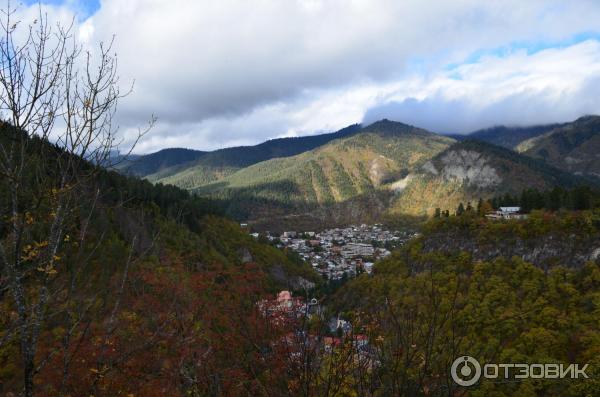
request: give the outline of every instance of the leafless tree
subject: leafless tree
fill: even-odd
[[[77,237],[67,235],[68,222],[80,207],[80,189],[104,166],[110,165],[111,153],[117,149],[116,128],[113,121],[118,101],[131,90],[120,92],[117,71],[117,57],[112,52],[112,43],[101,44],[95,55],[83,49],[74,35],[73,23],[67,26],[51,23],[40,7],[38,18],[27,25],[15,19],[18,11],[9,4],[0,16],[0,175],[4,205],[0,230],[0,299],[11,299],[16,313],[6,330],[0,333],[0,346],[15,339],[19,342],[23,371],[23,395],[33,395],[34,377],[46,360],[37,359],[38,344],[43,324],[53,315],[53,302],[73,296],[86,259],[84,254],[79,258],[80,262],[70,266],[71,277],[60,277],[65,266],[61,259],[63,247],[68,239],[76,239],[82,247],[88,227],[84,218]],[[84,316],[88,305],[69,312],[71,327],[76,327]],[[146,129],[139,131],[138,139],[145,133]]]

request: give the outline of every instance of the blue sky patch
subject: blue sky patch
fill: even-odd
[[[67,6],[72,9],[77,13],[79,20],[84,20],[95,13],[100,7],[100,0],[42,0],[41,3],[50,5],[59,6],[63,5]],[[24,0],[24,4],[28,6],[37,4],[41,1],[35,0]]]
[[[525,50],[528,56],[544,50],[551,49],[559,49],[568,47],[585,41],[592,40],[600,41],[600,32],[591,32],[582,32],[574,35],[567,39],[559,41],[521,41],[513,42],[507,45],[489,49],[484,49],[478,50],[472,53],[462,62],[449,64],[443,69],[450,71],[455,69],[463,65],[476,63],[486,56],[491,56],[503,58],[508,56],[518,51]]]

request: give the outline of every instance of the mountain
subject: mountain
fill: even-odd
[[[118,169],[123,168],[125,162],[131,162],[141,157],[140,155],[130,154],[123,154],[118,150],[113,150],[108,153],[108,157],[106,161],[109,165],[114,165],[113,168]]]
[[[422,217],[433,214],[436,209],[455,211],[458,205],[507,194],[519,195],[524,189],[533,188],[543,191],[557,186],[568,187],[583,180],[560,170],[536,158],[509,149],[526,137],[539,135],[538,140],[571,124],[558,124],[529,127],[499,127],[478,131],[459,141],[412,126],[384,119],[367,126],[354,125],[334,133],[308,137],[275,139],[256,146],[229,148],[202,154],[198,159],[167,167],[145,177],[150,181],[176,185],[203,196],[223,202],[229,215],[269,229],[284,225],[345,224],[352,222],[376,222],[388,216]]]
[[[303,222],[308,218],[328,224],[379,221],[389,215],[397,216],[420,217],[433,214],[437,208],[454,212],[461,202],[465,205],[504,194],[520,195],[524,189],[535,188],[543,192],[556,186],[567,187],[572,186],[581,180],[541,161],[489,143],[473,140],[459,142],[406,124],[383,120],[362,128],[360,132],[346,138],[334,140],[318,148],[295,156],[271,159],[239,170],[215,182],[201,186],[193,190],[200,195],[220,199],[227,203],[227,211],[230,215],[272,228],[286,218],[293,223]]]
[[[166,169],[144,175],[149,181],[176,185],[188,189],[192,189],[217,180],[232,174],[238,170],[256,163],[278,157],[286,157],[296,155],[323,145],[333,140],[350,136],[360,130],[360,125],[352,125],[336,132],[311,136],[283,138],[273,139],[254,146],[242,146],[222,149],[207,153],[195,161],[189,162],[182,162]]]
[[[520,194],[524,189],[533,188],[540,190],[546,190],[556,186],[569,187],[579,180],[572,175],[549,166],[538,160],[527,157],[505,148],[474,140],[469,140],[456,143],[423,164],[417,171],[406,176],[404,186],[398,189],[398,196],[390,208],[391,213],[417,215],[433,214],[436,208],[453,212],[461,202],[465,205],[469,202],[475,204],[480,198],[485,199],[502,194]]]
[[[521,153],[544,161],[558,168],[580,175],[600,178],[600,116],[586,116],[556,128],[542,135],[527,140],[518,145],[516,150]]]
[[[305,213],[321,216],[317,211],[322,208],[338,207],[338,211],[329,212],[328,216],[340,214],[355,219],[382,212],[391,193],[389,187],[401,182],[405,176],[419,167],[432,157],[452,144],[453,140],[406,124],[383,120],[362,128],[360,132],[345,138],[335,140],[313,150],[291,157],[277,158],[255,164],[240,170],[218,181],[195,189],[198,194],[228,200],[230,214],[240,217],[273,217],[277,215]]]
[[[509,149],[513,149],[522,142],[526,140],[546,133],[563,125],[564,124],[550,124],[546,125],[523,127],[497,126],[476,131],[466,135],[452,134],[454,135],[448,135],[455,139],[460,140],[472,139],[481,141],[504,147]]]
[[[121,159],[118,163],[115,168],[121,172],[133,176],[142,177],[162,171],[170,167],[190,162],[198,159],[206,154],[206,152],[189,149],[179,148],[168,148],[151,154],[133,157],[129,156],[125,159]]]

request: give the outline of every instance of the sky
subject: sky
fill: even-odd
[[[115,37],[114,49],[118,55],[120,82],[126,87],[134,82],[134,91],[120,102],[116,117],[125,147],[153,115],[159,119],[154,127],[136,146],[134,153],[148,153],[171,146],[208,150],[229,146],[255,144],[274,137],[307,135],[337,130],[353,123],[367,124],[384,117],[443,133],[464,133],[496,125],[527,125],[569,121],[586,114],[600,114],[600,1],[510,0],[458,0],[451,1],[401,0],[42,0],[42,7],[51,19],[64,23],[74,20],[77,38],[90,49]],[[18,7],[25,23],[39,6],[37,1],[27,0]]]

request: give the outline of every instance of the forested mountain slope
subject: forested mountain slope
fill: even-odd
[[[518,127],[504,126],[497,126],[475,131],[466,135],[453,135],[451,136],[459,140],[470,139],[474,139],[510,149],[514,149],[522,142],[528,139],[539,136],[565,124],[548,124],[546,125]]]
[[[163,171],[173,166],[190,162],[196,160],[206,154],[206,152],[188,149],[178,148],[168,148],[151,154],[140,156],[128,156],[118,162],[115,168],[124,174],[141,177]]]
[[[407,175],[405,186],[398,190],[398,195],[392,206],[391,211],[400,214],[422,215],[427,214],[432,215],[436,208],[453,212],[461,202],[465,205],[470,201],[473,205],[480,199],[487,199],[504,193],[519,194],[526,188],[536,188],[540,190],[547,190],[555,186],[569,187],[581,182],[578,178],[547,165],[540,161],[519,154],[507,149],[482,142],[471,140],[467,140],[455,144],[426,162],[413,173]]]
[[[202,352],[211,371],[234,372],[241,362],[237,354],[229,354],[236,362],[212,354],[217,332],[226,333],[227,346],[243,351],[250,346],[239,333],[255,320],[252,308],[259,299],[283,288],[302,289],[319,279],[311,268],[283,252],[253,238],[236,223],[223,217],[220,205],[172,186],[156,185],[100,168],[46,141],[17,130],[4,123],[0,127],[1,169],[0,189],[0,392],[18,395],[27,383],[30,395],[118,395],[126,392],[152,396],[177,394],[183,390],[205,390],[199,384],[185,384],[186,374],[205,371],[209,367],[195,368],[192,358]],[[223,328],[224,321],[232,324]]]
[[[586,116],[575,121],[559,127],[537,137],[522,142],[516,149],[521,153],[544,161],[560,169],[577,174],[600,178],[600,116]]]
[[[144,175],[148,179],[154,182],[161,182],[176,185],[189,190],[220,179],[240,169],[272,158],[293,156],[326,144],[332,140],[350,136],[361,128],[357,125],[352,125],[336,132],[310,136],[273,139],[254,146],[245,146],[220,149],[206,154],[196,161],[182,163],[161,171]]]
[[[346,138],[333,141],[323,146],[296,156],[273,159],[247,167],[219,181],[194,190],[199,194],[228,200],[230,204],[230,211],[235,214],[240,214],[243,210],[247,215],[251,208],[240,208],[257,202],[265,204],[265,212],[277,207],[284,207],[292,211],[309,211],[315,208],[332,205],[389,193],[387,186],[393,186],[432,157],[453,143],[453,140],[404,124],[384,120],[363,128],[361,132]]]

